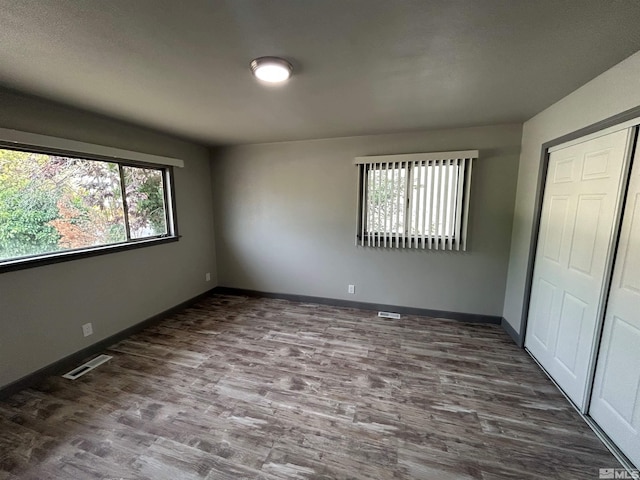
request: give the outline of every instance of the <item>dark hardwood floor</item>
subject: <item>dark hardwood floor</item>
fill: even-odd
[[[74,381],[52,376],[38,387],[20,392],[0,403],[0,479],[381,479],[598,479],[598,468],[620,466],[525,352],[518,349],[499,327],[406,315],[400,320],[378,319],[375,312],[296,303],[280,300],[214,296],[106,350],[114,359]]]

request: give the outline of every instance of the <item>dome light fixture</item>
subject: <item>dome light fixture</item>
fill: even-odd
[[[278,57],[266,56],[257,58],[251,61],[250,66],[253,75],[260,80],[270,83],[282,83],[289,79],[292,73],[293,69],[292,65],[287,61]]]

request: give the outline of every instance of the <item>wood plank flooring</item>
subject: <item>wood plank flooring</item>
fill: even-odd
[[[274,300],[226,296],[214,296],[104,351],[115,358],[75,381],[52,376],[37,388],[25,390],[0,403],[0,479],[246,479],[459,479],[598,479],[598,468],[620,466],[526,353],[516,347],[500,327],[412,316],[398,320],[378,319],[374,312]]]

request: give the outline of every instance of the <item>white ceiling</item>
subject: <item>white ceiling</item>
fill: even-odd
[[[0,0],[0,85],[213,145],[317,138],[524,121],[615,64],[640,49],[640,1],[636,0],[83,0]],[[269,87],[256,83],[249,71],[250,59],[265,55],[282,55],[295,65],[295,75],[286,86]]]

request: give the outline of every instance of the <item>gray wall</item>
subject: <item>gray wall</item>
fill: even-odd
[[[531,247],[536,190],[538,182],[542,144],[640,105],[640,51],[609,70],[526,122],[523,127],[522,152],[520,157],[515,210],[507,288],[503,316],[516,332],[523,334],[523,310],[528,259]]]
[[[212,151],[214,208],[219,285],[268,292],[307,295],[404,306],[502,316],[521,132],[520,124],[473,128],[240,146]],[[474,163],[468,252],[390,250],[356,247],[354,243],[357,211],[357,168],[352,164],[355,156],[455,150],[480,149],[480,159]],[[356,284],[356,295],[347,294],[347,284]]]
[[[0,274],[0,387],[197,295],[216,285],[212,204],[208,152],[205,148],[174,138],[39,100],[0,90],[0,127],[16,129],[183,159],[186,167],[175,169],[175,186],[179,232],[183,237],[177,242],[24,270]],[[94,336],[82,337],[81,324],[93,322]],[[205,282],[205,272],[212,272],[212,282]]]

